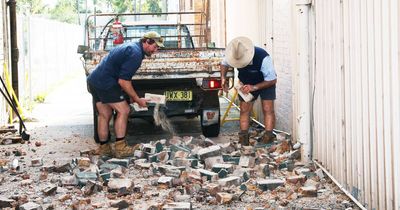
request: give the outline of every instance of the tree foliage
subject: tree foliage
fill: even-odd
[[[49,11],[50,15],[51,18],[54,19],[58,20],[62,22],[73,23],[78,23],[78,18],[76,1],[74,0],[58,0],[58,1],[55,7]]]
[[[145,4],[144,5],[144,11],[152,13],[158,13],[162,12],[162,9],[160,5],[160,0],[146,0]]]
[[[21,13],[29,12],[31,14],[41,14],[45,12],[46,8],[42,0],[17,0],[17,11]]]
[[[39,14],[59,21],[71,23],[79,23],[79,14],[92,13],[95,8],[97,13],[110,12],[118,13],[137,12],[148,12],[155,13],[162,12],[161,4],[161,0],[55,0],[55,6],[51,7],[49,5],[45,5],[42,0],[17,0],[17,8],[19,13],[23,13],[28,12],[31,14]],[[94,8],[86,8],[88,3],[95,5]]]
[[[119,13],[123,13],[127,12],[132,11],[132,1],[130,0],[110,0],[111,2],[112,8],[114,12]]]

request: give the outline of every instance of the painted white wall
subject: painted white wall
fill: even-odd
[[[272,57],[278,77],[277,90],[277,100],[275,101],[276,121],[276,128],[291,133],[292,131],[292,81],[291,52],[292,48],[291,43],[291,0],[254,0],[250,1],[242,0],[236,0],[234,1],[226,1],[227,42],[238,36],[246,36],[253,40],[254,44],[267,50]],[[260,103],[256,103],[255,108],[260,122],[264,122],[260,107]]]
[[[258,0],[254,1],[243,0],[239,0],[231,1],[227,0],[226,3],[226,11],[227,33],[227,42],[238,36],[246,36],[253,40],[254,44],[259,45],[259,29]]]

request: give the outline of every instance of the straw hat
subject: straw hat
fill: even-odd
[[[237,37],[232,40],[228,45],[225,52],[226,60],[229,65],[235,68],[242,68],[248,65],[252,61],[254,54],[255,50],[254,46],[252,42],[249,38],[245,37],[241,36],[243,37]]]

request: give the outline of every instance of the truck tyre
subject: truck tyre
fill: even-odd
[[[204,125],[201,123],[201,127],[203,135],[206,137],[217,137],[219,135],[220,131],[220,112],[218,112],[218,123],[211,125]],[[204,122],[203,121],[203,114],[204,110],[203,110],[200,118],[201,122]]]
[[[219,101],[218,90],[214,91],[205,91],[204,94],[203,98],[202,107],[200,115],[200,122],[203,135],[207,137],[216,137],[219,135],[220,131],[220,106]],[[211,110],[209,109],[218,110],[218,123],[209,125],[203,125],[203,121],[204,115],[205,110]]]
[[[93,126],[94,136],[93,136],[96,143],[97,143],[101,142],[99,140],[97,128],[98,126],[98,112],[96,106],[96,105],[93,98],[92,98],[93,114]]]

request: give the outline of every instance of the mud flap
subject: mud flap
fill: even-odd
[[[219,109],[204,109],[202,113],[202,126],[208,126],[213,125],[219,123]]]

